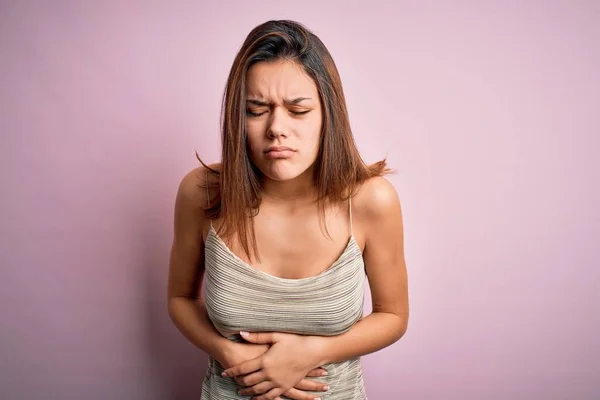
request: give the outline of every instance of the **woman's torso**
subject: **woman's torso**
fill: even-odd
[[[351,204],[349,200],[349,237],[344,248],[335,260],[317,273],[297,279],[280,277],[254,267],[231,250],[211,224],[205,240],[205,301],[208,314],[215,327],[223,336],[235,341],[241,340],[238,334],[241,330],[258,332],[265,331],[275,331],[302,334],[331,336],[347,332],[362,316],[363,310],[365,275],[361,249],[352,232]],[[328,383],[330,390],[319,394],[322,399],[339,400],[366,399],[359,358],[322,366],[329,372],[326,377],[310,379]],[[209,364],[203,387],[203,400],[244,399],[236,393],[240,386],[230,378],[221,378],[222,366],[215,360],[209,357]],[[282,275],[303,276],[301,272],[284,270]]]

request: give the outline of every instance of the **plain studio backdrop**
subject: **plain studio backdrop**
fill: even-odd
[[[207,358],[178,332],[167,315],[166,286],[175,193],[181,177],[196,165],[195,150],[209,163],[220,158],[219,110],[226,78],[235,54],[251,28],[269,19],[295,19],[313,30],[328,46],[341,72],[355,139],[366,162],[387,158],[397,173],[389,178],[398,190],[403,205],[411,313],[408,331],[398,343],[362,359],[369,400],[487,399],[600,399],[600,81],[600,1],[299,1],[206,2],[196,1],[4,1],[0,4],[0,188],[0,398],[4,400],[53,399],[198,400]],[[368,291],[364,311],[371,311]]]

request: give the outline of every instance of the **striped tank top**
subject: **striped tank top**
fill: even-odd
[[[349,330],[363,316],[364,286],[366,277],[361,250],[352,232],[351,200],[349,200],[350,238],[342,254],[328,269],[316,276],[298,279],[280,278],[254,268],[233,253],[219,236],[211,224],[205,243],[205,302],[208,316],[219,333],[232,341],[242,341],[239,331],[261,332],[276,331],[310,335],[332,336],[341,334]],[[323,377],[309,377],[308,379],[329,384],[328,392],[307,392],[326,400],[365,400],[366,396],[359,357],[345,361],[326,364],[322,366],[329,374]],[[210,356],[203,384],[201,400],[247,399],[249,397],[236,394],[241,387],[234,379],[220,376],[224,368]]]

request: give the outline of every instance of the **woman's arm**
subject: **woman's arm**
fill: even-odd
[[[185,337],[197,347],[218,360],[222,360],[224,353],[232,342],[221,336],[209,319],[200,292],[204,271],[204,255],[203,226],[207,223],[201,206],[207,203],[206,190],[198,186],[205,175],[205,168],[201,167],[193,170],[184,176],[179,185],[176,197],[174,211],[174,235],[170,254],[168,284],[168,312],[172,321]]]

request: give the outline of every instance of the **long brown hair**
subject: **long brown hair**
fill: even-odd
[[[257,214],[261,200],[261,172],[251,163],[247,150],[247,141],[245,129],[246,107],[246,74],[250,67],[257,62],[270,62],[283,59],[295,61],[303,66],[304,70],[315,82],[319,93],[323,111],[323,120],[319,151],[315,162],[313,180],[316,189],[319,220],[324,222],[326,206],[346,200],[355,193],[360,184],[370,178],[392,172],[386,166],[386,159],[368,166],[361,158],[352,134],[340,76],[331,55],[320,39],[300,23],[288,20],[270,20],[256,27],[248,34],[232,65],[224,92],[220,117],[222,140],[221,170],[212,169],[202,161],[196,151],[196,158],[216,177],[205,183],[206,187],[218,187],[219,196],[212,196],[210,204],[205,210],[207,218],[213,219],[222,218],[223,236],[237,234],[241,245],[249,259],[251,253],[258,257],[254,228],[252,217]]]

